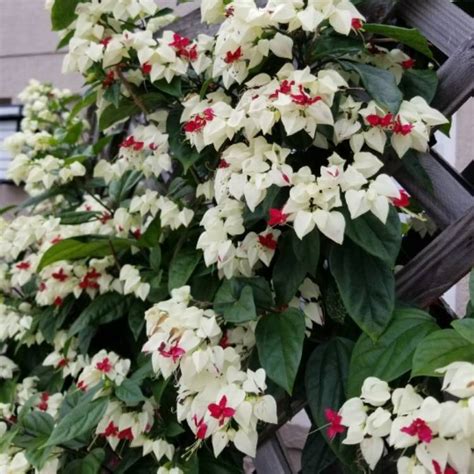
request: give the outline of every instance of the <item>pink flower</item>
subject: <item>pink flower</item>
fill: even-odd
[[[326,419],[330,424],[327,430],[327,433],[330,439],[333,439],[336,435],[344,432],[346,428],[341,424],[342,416],[337,412],[329,408],[325,410],[325,415]]]
[[[97,370],[98,370],[104,373],[109,373],[112,369],[112,365],[108,357],[106,357],[101,361],[97,362],[96,366]]]
[[[274,238],[272,234],[270,233],[271,234],[263,235],[259,235],[258,238],[260,245],[267,248],[271,250],[275,250],[277,247],[277,242]]]
[[[406,191],[405,190],[401,190],[400,192],[400,196],[398,198],[394,198],[391,200],[394,206],[401,208],[410,206],[410,197]]]
[[[417,418],[408,426],[401,429],[401,432],[405,433],[411,436],[417,436],[421,442],[430,443],[433,436],[431,428],[427,424],[423,419]]]
[[[457,471],[448,465],[444,471],[442,470],[440,465],[437,461],[433,460],[432,462],[435,473],[436,474],[457,474]]]
[[[227,398],[224,394],[218,404],[212,403],[208,405],[208,409],[210,412],[212,417],[219,420],[219,424],[221,427],[224,423],[226,418],[231,418],[235,413],[235,409],[227,406]]]
[[[287,221],[288,215],[283,213],[282,211],[278,209],[273,208],[269,210],[269,215],[270,217],[268,223],[270,226],[285,225]]]

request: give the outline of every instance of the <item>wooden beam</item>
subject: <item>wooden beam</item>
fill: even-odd
[[[425,185],[419,182],[402,166],[403,160],[392,157],[388,158],[388,167],[395,162],[396,169],[392,169],[392,174],[399,183],[417,200],[441,230],[446,228],[462,217],[474,207],[474,197],[469,189],[469,185],[464,180],[447,162],[434,152],[419,154],[419,161],[429,177],[433,185],[433,190],[427,189]]]
[[[453,4],[448,0],[400,0],[396,13],[398,17],[408,24],[419,29],[436,47],[449,56],[453,55],[458,49],[463,44],[471,38],[474,32],[474,19],[469,15]]]
[[[427,307],[442,296],[455,283],[468,273],[474,265],[474,207],[466,215],[453,224],[431,243],[401,270],[396,274],[397,295],[401,300],[422,307]]]
[[[473,28],[473,35],[460,46],[456,51],[443,65],[438,71],[439,85],[438,90],[433,102],[433,106],[442,111],[445,115],[450,116],[460,108],[468,99],[474,95],[474,25]]]

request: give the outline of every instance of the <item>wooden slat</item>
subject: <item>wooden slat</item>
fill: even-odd
[[[397,285],[397,296],[403,301],[425,308],[435,301],[458,281],[469,272],[474,265],[474,207],[466,215],[453,224],[421,252],[407,265],[397,273],[396,279]]]
[[[459,47],[471,38],[474,32],[474,19],[469,15],[453,4],[448,0],[401,0],[396,10],[397,16],[408,24],[421,30],[426,37],[439,49],[449,56],[455,53]]]
[[[473,36],[460,46],[456,52],[448,59],[438,71],[439,85],[437,93],[432,105],[442,111],[445,115],[450,116],[462,106],[468,99],[474,95],[474,25],[473,28]]]
[[[474,198],[461,176],[453,169],[441,158],[435,152],[419,154],[419,160],[433,184],[433,191],[427,189],[423,184],[418,182],[402,167],[395,169],[391,173],[400,184],[420,203],[427,213],[434,221],[440,229],[444,229],[455,222],[466,214],[474,205]],[[402,162],[396,157],[389,160],[397,161],[400,166]]]

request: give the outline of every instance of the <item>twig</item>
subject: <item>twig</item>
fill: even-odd
[[[125,77],[119,66],[117,66],[116,69],[117,74],[125,86],[127,90],[130,94],[133,100],[139,109],[143,112],[146,117],[149,113],[145,106],[141,100],[135,93],[132,86],[128,80]]]

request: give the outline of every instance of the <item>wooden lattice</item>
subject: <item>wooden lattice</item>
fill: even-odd
[[[443,294],[469,272],[474,265],[474,196],[469,184],[438,154],[431,152],[419,155],[421,163],[431,180],[434,189],[429,190],[414,179],[403,165],[403,160],[389,156],[384,158],[389,171],[411,195],[416,199],[443,232],[396,275],[398,299],[425,308],[441,298]],[[440,83],[433,105],[449,117],[474,95],[474,19],[447,0],[404,0],[396,1],[367,0],[368,5],[365,12],[368,17],[378,19],[390,16],[402,23],[418,28],[436,48],[446,55],[447,59],[438,72]],[[277,435],[278,428],[305,406],[305,400],[297,397],[290,399],[281,400],[279,425],[268,428],[263,434],[256,461],[257,473],[288,474],[293,472]],[[214,34],[216,29],[200,25],[200,11],[195,10],[178,21],[174,26],[174,30],[189,36],[195,36],[199,33]]]

